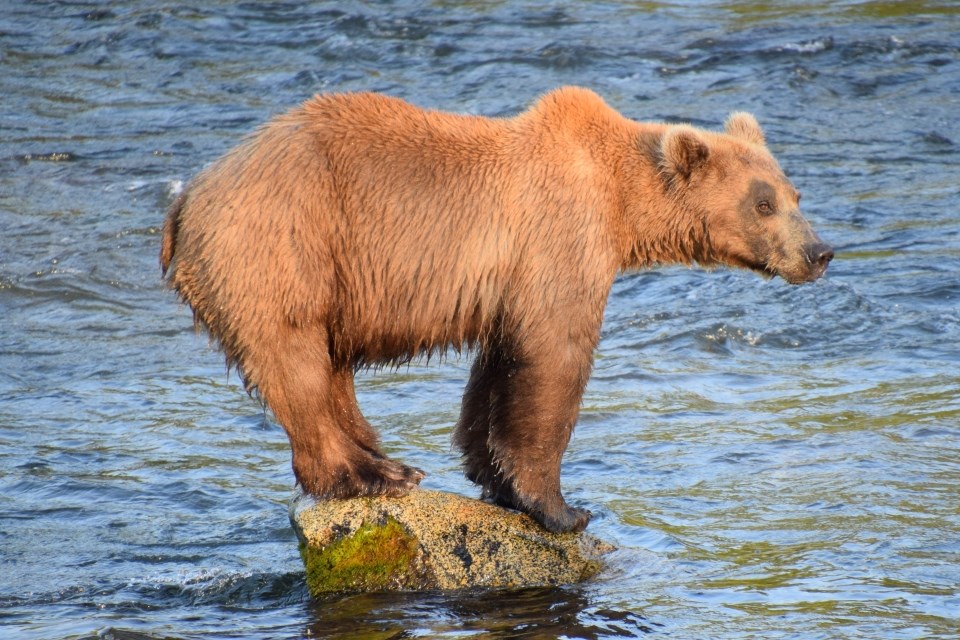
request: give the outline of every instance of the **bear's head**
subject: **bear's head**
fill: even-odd
[[[747,268],[768,277],[779,276],[790,283],[797,284],[814,281],[824,274],[834,254],[830,246],[821,241],[799,210],[800,194],[787,178],[767,148],[762,130],[752,115],[738,111],[727,119],[724,133],[712,133],[684,125],[669,126],[661,138],[659,151],[661,176],[665,181],[665,188],[681,209],[697,218],[696,224],[702,225],[706,246],[702,261]]]

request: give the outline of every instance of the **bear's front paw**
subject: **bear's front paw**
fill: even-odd
[[[498,506],[525,512],[549,531],[554,533],[579,532],[585,529],[593,514],[589,510],[573,507],[567,504],[562,498],[551,506],[545,506],[543,501],[536,499],[526,499],[516,494],[509,482],[503,482],[494,488],[486,487],[481,498]]]
[[[548,513],[542,512],[531,515],[545,528],[549,531],[555,533],[579,532],[584,530],[592,517],[592,512],[588,510],[574,507],[565,504],[557,508],[552,510]]]

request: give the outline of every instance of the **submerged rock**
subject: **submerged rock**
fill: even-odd
[[[586,533],[553,534],[545,530],[528,516],[455,494],[417,489],[402,498],[373,497],[344,500],[316,501],[300,495],[291,505],[291,521],[300,541],[300,551],[306,568],[308,589],[315,595],[331,592],[448,589],[483,587],[512,588],[576,583],[596,575],[603,566],[601,556],[614,548]]]

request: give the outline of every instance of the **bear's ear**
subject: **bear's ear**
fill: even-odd
[[[730,135],[754,144],[762,145],[766,144],[763,132],[760,126],[754,116],[745,112],[735,112],[730,114],[725,124],[725,130]]]
[[[694,127],[683,125],[675,125],[670,127],[664,135],[661,144],[661,152],[667,168],[686,179],[705,164],[709,158],[710,151],[706,142]]]

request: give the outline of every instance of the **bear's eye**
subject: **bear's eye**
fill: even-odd
[[[766,200],[762,200],[756,204],[756,209],[759,214],[766,216],[771,215],[774,211],[773,207],[770,202]]]

